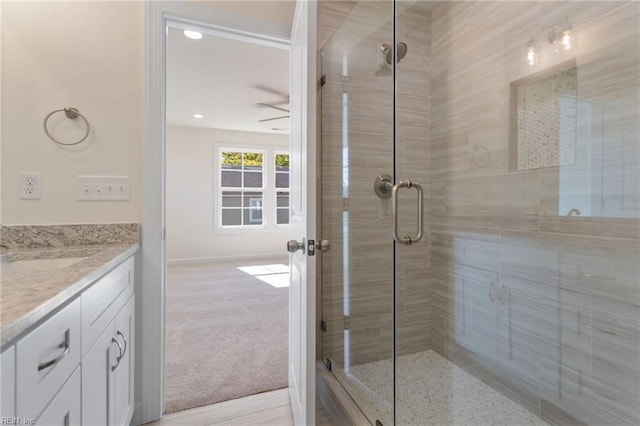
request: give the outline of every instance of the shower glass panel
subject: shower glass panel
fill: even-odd
[[[327,329],[322,334],[323,359],[330,361],[332,372],[357,402],[373,424],[377,419],[384,424],[393,424],[393,313],[394,245],[390,237],[392,221],[390,200],[379,200],[373,189],[374,178],[381,174],[393,175],[393,67],[385,62],[384,46],[393,44],[393,3],[389,1],[366,1],[355,4],[340,26],[322,49],[321,67],[327,82],[322,89],[322,237],[331,241],[331,250],[322,254],[322,314]],[[360,367],[383,360],[376,371]],[[343,10],[338,2],[328,2],[325,6],[337,8],[336,14]]]
[[[396,67],[396,163],[400,171],[402,142],[411,132],[423,135],[421,147],[411,146],[409,159],[418,159],[414,152],[422,149],[430,162],[422,178],[429,187],[427,233],[429,252],[421,257],[428,268],[413,277],[402,266],[414,262],[398,248],[396,262],[396,424],[640,424],[640,270],[639,253],[640,181],[639,94],[640,64],[639,2],[496,2],[478,1],[418,3],[398,1],[396,5],[396,39],[411,39],[406,58]],[[407,289],[424,288],[427,326],[403,328],[403,309],[420,297],[401,297]],[[424,86],[431,102],[426,115],[411,102]],[[428,341],[426,352],[416,345],[419,338]],[[428,130],[417,127],[424,121]]]
[[[322,237],[338,242],[322,259],[323,318],[329,326],[323,334],[323,358],[331,360],[333,372],[373,425],[378,420],[384,425],[635,425],[640,423],[640,105],[640,3],[605,1],[392,1],[333,2],[319,12],[344,18],[323,50],[322,68],[328,80],[322,91]],[[381,174],[388,174],[393,185],[407,178],[423,187],[424,238],[407,246],[392,239],[394,218],[391,199],[381,199],[374,190],[374,179]],[[418,224],[418,191],[412,187],[397,190],[398,236],[415,236]]]

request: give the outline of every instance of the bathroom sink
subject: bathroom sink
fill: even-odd
[[[8,273],[15,274],[52,271],[63,269],[85,259],[88,257],[68,257],[66,258],[52,258],[38,259],[18,260],[2,262],[1,267],[3,275]]]

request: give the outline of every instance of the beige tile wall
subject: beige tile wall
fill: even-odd
[[[433,280],[431,337],[433,348],[461,364],[481,365],[484,379],[500,386],[535,412],[554,423],[635,424],[640,423],[640,204],[638,108],[640,72],[639,6],[638,2],[442,2],[432,10],[432,153],[432,214],[431,259]],[[571,58],[577,63],[578,127],[578,160],[576,165],[509,172],[510,83]],[[549,28],[568,19],[576,38],[572,51],[555,53],[547,40]],[[537,37],[541,63],[532,68],[526,62],[526,42]],[[572,207],[581,209],[581,216],[565,216]]]

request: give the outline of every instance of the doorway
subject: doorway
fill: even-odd
[[[277,45],[218,31],[214,34],[194,25],[170,25],[167,32],[166,127],[166,286],[164,412],[171,413],[287,387],[288,331],[288,257],[284,249],[289,217],[289,83],[288,79],[289,53],[287,44]]]

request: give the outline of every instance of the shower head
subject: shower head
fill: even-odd
[[[390,66],[392,65],[392,60],[393,50],[390,44],[383,43],[380,47],[382,53],[385,59],[386,64]],[[407,43],[402,42],[398,42],[396,49],[397,50],[396,55],[396,63],[400,63],[402,59],[404,59],[407,53],[408,49]]]
[[[375,73],[376,76],[388,76],[392,75],[392,64],[393,50],[390,44],[384,43],[380,45],[380,50],[383,56],[383,60],[379,68]],[[396,63],[400,63],[402,59],[404,59],[407,53],[408,48],[406,43],[402,42],[398,42],[396,50]]]
[[[399,42],[397,45],[397,55],[396,53],[397,59],[397,63],[400,63],[402,59],[404,59],[407,53],[408,49],[408,48],[407,44],[403,42]]]

